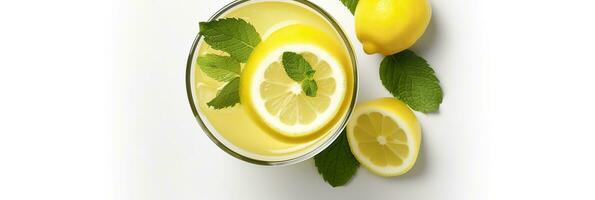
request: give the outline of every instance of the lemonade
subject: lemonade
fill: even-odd
[[[353,106],[357,81],[351,48],[338,26],[315,6],[303,1],[261,1],[255,0],[240,3],[221,13],[217,18],[240,18],[253,25],[262,40],[254,50],[245,64],[241,64],[242,71],[238,82],[240,103],[228,108],[216,109],[206,104],[216,97],[219,91],[226,83],[209,77],[201,70],[196,61],[197,57],[209,54],[227,55],[225,52],[213,49],[203,40],[198,41],[192,60],[188,78],[193,109],[214,141],[227,152],[246,161],[262,164],[276,164],[302,160],[313,155],[332,142],[344,126]],[[288,51],[297,52],[311,65],[314,73],[309,80],[317,82],[315,97],[308,94],[283,71],[281,57],[286,55]]]

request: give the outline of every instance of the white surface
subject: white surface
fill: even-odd
[[[111,33],[113,11],[111,1],[86,2],[74,0],[38,1],[0,1],[0,199],[6,200],[35,199],[78,199],[101,200],[113,198],[114,194],[112,185],[114,181],[112,156],[114,152],[110,115],[110,74],[113,67]]]
[[[588,1],[432,0],[434,15],[428,31],[414,49],[432,64],[442,84],[445,95],[439,114],[419,115],[424,130],[422,149],[417,165],[408,175],[388,179],[375,176],[362,168],[346,187],[332,188],[322,181],[311,161],[287,167],[261,167],[239,161],[222,152],[202,133],[189,108],[184,87],[184,70],[188,51],[198,28],[198,22],[205,20],[228,1],[171,0],[167,1],[99,1],[89,2],[58,0],[0,2],[0,93],[0,199],[137,199],[141,200],[200,199],[557,199],[593,199],[592,186],[595,179],[593,118],[595,97],[593,93],[595,64],[592,58],[595,30],[590,19],[595,19],[594,5]],[[352,16],[337,0],[315,0],[338,18],[358,49],[361,80],[360,101],[388,95],[381,86],[377,73],[380,57],[363,55],[353,33]]]

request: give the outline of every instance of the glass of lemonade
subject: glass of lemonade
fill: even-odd
[[[240,86],[240,103],[223,109],[216,109],[207,105],[225,84],[209,77],[202,71],[197,61],[198,57],[208,54],[226,54],[212,48],[204,41],[204,37],[200,34],[196,37],[189,55],[186,74],[186,84],[188,96],[192,110],[203,130],[213,142],[226,152],[235,157],[248,162],[263,165],[283,165],[296,163],[312,157],[326,148],[340,135],[353,109],[357,94],[357,74],[355,57],[350,43],[343,31],[333,18],[319,7],[305,0],[238,0],[227,5],[212,16],[210,21],[225,18],[240,18],[253,25],[262,39],[246,63],[241,65]],[[261,57],[265,58],[275,52],[275,47],[284,47],[285,39],[278,34],[279,30],[296,24],[310,27],[320,32],[304,32],[304,34],[318,33],[320,37],[309,36],[311,40],[319,39],[321,43],[337,44],[332,53],[314,50],[299,52],[313,67],[315,71],[314,76],[318,85],[318,95],[314,97],[305,96],[298,88],[291,86],[276,88],[275,81],[291,81],[285,73],[272,73],[281,69],[279,62],[273,62],[266,65],[260,76],[246,73],[258,74],[259,70],[246,70]],[[290,49],[300,45],[300,31],[286,30],[286,48]],[[274,97],[267,97],[267,92],[281,90],[288,96],[285,100],[273,101]],[[265,81],[260,85],[254,86],[256,92],[246,89],[251,86],[246,80],[259,80],[253,77],[259,77]],[[270,47],[271,51],[266,51],[260,45]],[[261,98],[265,99],[262,104],[255,103]],[[270,40],[275,40],[276,45],[272,45]],[[286,111],[295,107],[295,112]],[[301,133],[302,129],[310,132]],[[253,113],[270,113],[263,115]],[[274,58],[281,55],[273,55]],[[296,37],[290,36],[295,33]]]

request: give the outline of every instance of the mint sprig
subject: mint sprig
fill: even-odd
[[[226,52],[232,57],[240,62],[245,63],[256,45],[261,41],[261,39],[258,33],[252,25],[244,20],[239,18],[224,18],[208,22],[200,22],[200,32],[204,37],[205,42],[211,46],[212,48]]]
[[[315,72],[307,61],[302,55],[292,52],[284,52],[282,56],[282,63],[284,67],[286,74],[293,80],[301,84],[302,89],[307,96],[315,97],[317,93],[317,84],[313,79]]]
[[[352,177],[356,173],[359,163],[356,159],[351,152],[345,130],[344,130],[334,142],[328,147],[320,153],[314,157],[316,166],[318,170],[318,172],[322,175],[324,180],[334,187],[345,185]]]
[[[215,98],[208,102],[207,105],[216,109],[232,107],[240,102],[239,93],[239,78],[241,71],[241,63],[245,63],[255,47],[262,40],[256,30],[251,24],[240,18],[224,18],[213,21],[199,23],[200,28],[200,32],[204,37],[204,41],[214,49],[223,51],[229,54],[229,56],[224,56],[212,54],[208,54],[197,58],[197,62],[203,72],[208,76],[216,80],[223,82],[228,82],[217,94]]]
[[[426,60],[416,55],[413,51],[407,50],[401,52],[384,58],[381,63],[379,72],[382,83],[387,90],[395,97],[405,102],[414,110],[422,112],[433,112],[437,111],[442,100],[443,96],[442,90],[432,68],[430,68]]]

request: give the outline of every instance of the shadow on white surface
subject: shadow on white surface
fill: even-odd
[[[419,179],[428,174],[428,165],[429,160],[427,159],[427,155],[428,151],[424,149],[427,147],[425,146],[423,140],[423,135],[422,138],[422,145],[421,143],[419,154],[416,162],[412,169],[408,172],[407,173],[397,177],[390,177],[390,179],[394,179],[396,181],[401,181],[413,179]]]
[[[439,19],[437,9],[434,8],[432,11],[432,17],[429,24],[424,33],[411,49],[419,55],[425,57],[422,55],[427,55],[435,53],[436,45],[438,43],[437,39],[439,38],[440,30],[440,23],[441,19]]]

